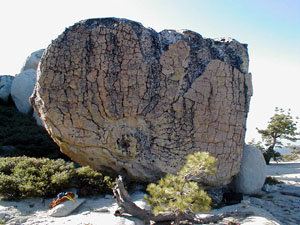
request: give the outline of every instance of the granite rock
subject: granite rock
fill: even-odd
[[[153,181],[167,173],[175,173],[184,165],[186,156],[198,151],[207,151],[218,159],[218,171],[215,175],[203,178],[202,183],[226,184],[239,172],[242,153],[244,147],[245,125],[252,91],[251,76],[248,72],[249,59],[246,45],[231,39],[214,40],[203,38],[200,34],[187,30],[180,31],[164,30],[158,33],[152,29],[143,27],[140,23],[124,19],[112,18],[83,20],[66,29],[45,51],[41,59],[36,86],[30,101],[43,121],[48,132],[64,153],[81,165],[88,165],[97,170],[112,170],[126,175],[130,178],[143,181]]]
[[[77,194],[75,198],[76,202],[71,201],[67,201],[63,202],[60,204],[56,206],[48,211],[48,215],[54,217],[62,217],[70,215],[71,213],[86,201],[86,199],[78,198]]]
[[[11,91],[11,95],[14,102],[18,110],[23,113],[29,113],[32,111],[32,107],[29,101],[29,97],[30,97],[33,91],[35,85],[36,79],[36,71],[41,57],[44,51],[44,49],[40,49],[40,50],[34,52],[29,56],[27,58],[19,74],[17,74],[12,84]],[[34,116],[37,121],[37,124],[41,125],[42,123],[39,119],[38,115],[35,112]]]
[[[26,70],[32,69],[37,70],[38,64],[43,53],[45,49],[42,49],[38,50],[30,54],[32,55],[28,56],[21,70],[21,72],[25,71]]]
[[[241,193],[251,195],[260,193],[264,184],[266,176],[266,164],[263,156],[260,150],[255,147],[256,146],[245,145],[245,148],[244,148],[240,171],[234,179],[233,182],[235,191]]]
[[[33,91],[35,85],[36,79],[36,70],[32,69],[30,69],[22,72],[17,75],[16,76],[13,81],[11,89],[11,96],[19,112],[26,113],[26,114],[31,112],[32,108],[32,107],[29,101],[29,97],[30,97]]]

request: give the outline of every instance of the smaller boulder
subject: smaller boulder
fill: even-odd
[[[260,150],[253,146],[245,145],[242,159],[240,171],[234,179],[232,185],[233,183],[233,188],[235,192],[246,194],[250,195],[259,193],[264,184],[266,176],[266,164],[263,156]]]
[[[62,217],[70,215],[70,214],[87,200],[79,198],[78,197],[76,193],[74,200],[75,198],[76,202],[70,201],[66,201],[61,203],[48,211],[48,215],[54,217]]]
[[[5,102],[8,102],[8,99],[11,92],[11,89],[12,83],[15,77],[14,76],[6,75],[0,75],[0,99]]]
[[[38,64],[43,53],[45,49],[41,49],[37,51],[36,51],[30,54],[32,55],[28,56],[21,70],[21,72],[31,69],[37,70]]]
[[[35,83],[36,83],[36,70],[32,69],[30,69],[17,74],[12,83],[11,90],[11,96],[19,112],[25,113],[29,113],[32,109],[32,107],[29,101],[29,97],[30,97],[33,91]]]

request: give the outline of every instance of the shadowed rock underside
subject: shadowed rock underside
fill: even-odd
[[[81,165],[89,165],[95,169],[105,169],[127,174],[134,179],[144,181],[152,181],[167,173],[175,173],[183,166],[186,156],[197,151],[207,151],[218,159],[218,171],[214,176],[202,178],[202,182],[224,184],[230,182],[232,176],[238,173],[244,144],[245,126],[249,103],[252,93],[251,76],[248,72],[248,59],[247,46],[232,40],[219,40],[205,39],[200,35],[191,31],[183,31],[165,30],[159,33],[136,22],[117,18],[83,20],[69,28],[54,41],[43,54],[38,73],[38,81],[30,101],[44,122],[47,130],[63,152]]]

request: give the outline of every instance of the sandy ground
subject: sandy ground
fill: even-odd
[[[211,211],[209,214],[220,213],[227,211],[237,210],[244,211],[252,211],[255,215],[245,218],[225,218],[217,224],[229,224],[229,222],[236,222],[240,224],[262,224],[275,225],[280,224],[295,225],[300,224],[300,198],[292,195],[300,195],[300,161],[290,162],[273,163],[267,167],[267,175],[275,177],[285,183],[274,186],[269,192],[262,192],[262,195],[254,197],[246,196],[243,198],[251,204],[247,207],[242,204],[224,207],[220,209]],[[70,215],[65,217],[52,217],[48,215],[48,209],[51,199],[30,199],[14,202],[0,201],[0,221],[5,224],[20,224],[24,225],[33,224],[55,224],[59,225],[63,224],[70,225],[100,225],[104,224],[121,225],[142,225],[143,221],[130,217],[116,217],[113,214],[117,207],[115,201],[110,194],[106,196],[96,196],[89,198]],[[131,196],[140,206],[144,207],[147,205],[142,201],[144,193],[140,192],[136,192]],[[202,217],[208,214],[201,214]],[[285,192],[288,194],[281,194]]]
[[[270,176],[276,177],[278,179],[282,181],[286,184],[290,185],[294,185],[298,187],[300,187],[300,160],[296,160],[298,161],[286,162],[281,162],[279,163],[273,162],[269,165],[267,167],[267,174]]]
[[[300,160],[296,160],[298,161],[288,162],[272,163],[267,166],[267,175],[274,177],[283,182],[283,184],[276,185],[275,188],[279,188],[276,190],[274,190],[267,194],[264,194],[260,199],[256,198],[251,198],[251,203],[256,206],[264,208],[279,220],[283,224],[291,225],[295,224],[300,225]]]

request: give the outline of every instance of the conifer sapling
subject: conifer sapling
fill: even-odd
[[[194,213],[202,211],[209,211],[210,209],[211,198],[207,194],[197,183],[191,180],[202,177],[205,175],[213,175],[216,171],[216,159],[208,154],[207,152],[197,152],[188,156],[185,165],[176,175],[167,174],[164,178],[160,179],[156,185],[152,183],[148,185],[147,190],[151,196],[144,196],[152,208],[154,215],[156,215],[161,212],[169,211],[174,212],[176,216],[176,220],[180,221],[181,216],[186,213]]]

